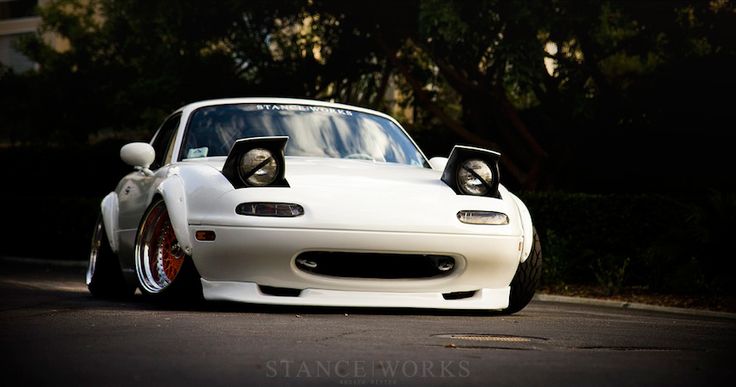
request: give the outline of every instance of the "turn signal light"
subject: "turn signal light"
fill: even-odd
[[[291,203],[259,202],[251,202],[247,203],[241,203],[236,208],[236,213],[241,215],[252,216],[279,217],[295,217],[304,215],[304,210],[302,206],[297,204]]]
[[[503,213],[492,211],[476,211],[465,210],[457,212],[457,217],[462,223],[471,224],[498,225],[505,225],[509,224],[509,219],[507,215]]]
[[[214,231],[208,230],[199,230],[195,232],[195,236],[196,240],[201,241],[213,241],[216,239],[216,235]]]

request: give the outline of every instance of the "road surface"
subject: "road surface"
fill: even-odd
[[[403,309],[375,310],[265,307],[223,303],[209,303],[181,306],[154,305],[138,296],[124,302],[92,299],[83,283],[83,268],[0,262],[0,376],[2,385],[142,385],[146,386],[191,385],[368,385],[596,386],[649,385],[730,385],[735,376],[736,320],[536,301],[518,314],[511,316]]]

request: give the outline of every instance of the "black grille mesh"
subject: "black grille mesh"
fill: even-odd
[[[385,279],[428,278],[447,275],[452,272],[455,266],[455,259],[449,256],[435,255],[403,254],[365,253],[345,252],[324,252],[317,251],[301,253],[296,259],[296,266],[301,270],[314,274],[340,277]],[[442,272],[437,266],[452,267],[448,270]]]

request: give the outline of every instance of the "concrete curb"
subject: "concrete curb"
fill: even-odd
[[[736,320],[736,313],[723,312],[699,309],[693,309],[663,306],[614,300],[608,300],[580,297],[575,297],[547,294],[536,294],[533,299],[544,302],[555,302],[608,307],[649,311],[688,315],[695,316],[724,318]]]
[[[534,300],[545,302],[554,302],[598,306],[659,312],[697,316],[723,318],[736,320],[736,313],[732,313],[697,309],[680,308],[613,300],[607,300],[590,298],[565,296],[549,294],[535,294]],[[26,264],[64,267],[87,268],[87,261],[56,260],[18,257],[0,257],[0,261]]]

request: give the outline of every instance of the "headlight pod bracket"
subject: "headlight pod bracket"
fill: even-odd
[[[240,170],[240,166],[243,156],[250,151],[256,149],[263,149],[271,153],[271,157],[275,160],[277,167],[276,178],[266,187],[290,187],[285,178],[285,165],[284,150],[289,136],[272,136],[270,137],[258,137],[239,139],[233,145],[230,151],[223,167],[222,173],[230,182],[234,188],[256,187],[260,185],[255,185],[248,182],[248,176],[243,176]]]
[[[464,191],[460,186],[460,182],[458,176],[460,170],[467,161],[474,160],[478,160],[488,165],[492,174],[492,181],[484,181],[484,185],[488,188],[485,193],[474,196],[485,196],[499,198],[500,196],[498,191],[499,181],[499,168],[498,164],[501,154],[497,152],[475,147],[456,145],[451,152],[441,178],[441,180],[454,190],[457,195],[474,195]]]

